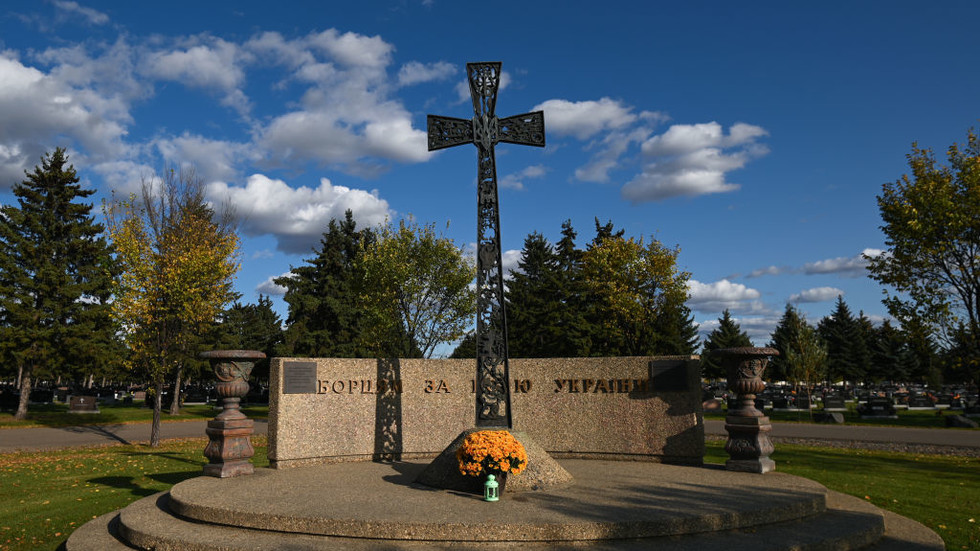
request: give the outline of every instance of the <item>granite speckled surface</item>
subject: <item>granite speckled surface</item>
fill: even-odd
[[[276,468],[377,458],[404,458],[436,457],[458,434],[475,425],[474,360],[404,360],[275,358],[272,362],[270,376],[269,459]],[[513,430],[522,431],[555,457],[639,460],[698,465],[704,453],[704,436],[697,357],[641,357],[510,359]],[[283,381],[293,363],[316,362],[316,393],[283,393]],[[678,390],[678,379],[659,386],[651,376],[654,365],[680,365],[684,389]]]

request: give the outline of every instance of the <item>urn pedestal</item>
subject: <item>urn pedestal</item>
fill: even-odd
[[[218,379],[216,390],[222,401],[222,411],[212,420],[208,422],[206,430],[209,441],[203,453],[210,461],[203,469],[204,475],[223,478],[251,474],[255,471],[249,459],[255,454],[249,438],[254,433],[254,421],[246,417],[240,410],[240,401],[249,391],[248,378],[255,362],[266,357],[263,352],[243,350],[219,350],[201,353],[201,357],[209,360],[212,369]]]
[[[734,409],[729,409],[725,427],[729,436],[724,448],[731,458],[726,463],[727,470],[758,473],[762,474],[775,470],[775,462],[768,456],[775,450],[770,440],[771,424],[769,418],[755,407],[755,397],[765,389],[765,383],[761,378],[770,357],[779,354],[776,349],[747,347],[740,348],[718,349],[710,352],[719,358],[727,373],[729,390],[737,393],[737,400]]]

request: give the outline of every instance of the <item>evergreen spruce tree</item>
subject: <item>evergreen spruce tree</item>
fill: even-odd
[[[357,230],[352,212],[347,210],[343,222],[331,221],[321,239],[321,245],[314,258],[306,260],[308,265],[293,268],[291,274],[276,279],[275,283],[287,288],[284,299],[289,306],[284,352],[290,355],[308,357],[367,357],[373,354],[365,345],[363,337],[365,312],[361,309],[357,291],[359,276],[356,261],[361,247],[375,238],[371,229]]]
[[[648,353],[652,355],[692,355],[697,353],[699,341],[698,327],[695,322],[693,313],[685,304],[673,304],[666,307],[657,317],[651,329],[651,341]]]
[[[569,219],[562,223],[561,238],[555,246],[555,251],[558,263],[558,273],[556,279],[556,290],[560,304],[555,313],[555,324],[558,332],[553,357],[571,357],[594,356],[592,339],[593,329],[591,321],[587,319],[586,312],[589,300],[582,276],[582,251],[577,248],[575,244],[577,233],[573,228]]]
[[[855,321],[857,330],[861,337],[861,341],[855,352],[858,376],[855,380],[860,380],[867,383],[871,381],[870,374],[873,368],[873,352],[877,346],[877,332],[871,320],[861,310]]]
[[[909,357],[907,361],[910,367],[910,380],[917,382],[925,383],[935,387],[941,386],[942,376],[938,363],[938,348],[932,336],[932,328],[927,324],[917,319],[913,318],[904,322],[903,327],[907,343]]]
[[[709,354],[711,350],[740,347],[751,347],[752,343],[749,337],[732,318],[727,308],[719,320],[719,326],[710,333],[704,344],[701,357],[701,365],[702,377],[710,379],[726,378],[726,374],[718,359]]]
[[[887,319],[876,330],[876,334],[871,351],[871,368],[867,377],[872,381],[879,382],[887,380],[892,381],[907,381],[910,374],[912,357],[909,352],[905,336],[902,331],[892,325]]]
[[[870,362],[870,353],[865,343],[861,328],[841,296],[839,296],[834,312],[821,320],[818,326],[818,331],[827,346],[827,369],[826,380],[828,385],[832,385],[839,379],[845,381],[857,381],[863,379]]]
[[[784,312],[772,334],[768,346],[779,351],[779,355],[771,358],[767,372],[770,380],[779,381],[787,380],[789,373],[787,361],[787,353],[791,344],[798,341],[798,330],[801,325],[801,318],[797,309],[790,304],[787,304]]]
[[[559,311],[562,307],[562,297],[560,293],[559,261],[553,247],[540,233],[535,232],[526,236],[517,271],[512,272],[506,287],[508,332],[509,336],[508,348],[510,357],[552,357],[560,345],[562,337],[558,322]]]
[[[111,356],[98,346],[77,347],[81,342],[108,343],[113,340],[113,325],[108,323],[107,302],[112,282],[113,270],[103,226],[95,222],[91,214],[92,204],[77,202],[92,195],[95,191],[83,189],[64,149],[59,148],[42,158],[40,165],[26,175],[27,179],[12,188],[18,204],[0,207],[0,331],[8,353],[22,369],[20,390],[22,395],[14,418],[26,418],[28,401],[36,375],[70,375],[91,361],[101,365],[111,362]]]
[[[449,357],[453,359],[468,359],[476,357],[476,338],[475,331],[469,331],[461,340],[450,355]]]
[[[267,359],[256,363],[252,373],[252,378],[263,378],[268,376],[269,358],[279,355],[283,339],[282,321],[273,309],[271,299],[260,294],[256,304],[243,304],[236,302],[226,310],[218,327],[218,338],[221,348],[257,350],[266,353]]]

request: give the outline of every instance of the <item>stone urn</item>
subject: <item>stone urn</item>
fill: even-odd
[[[731,458],[725,463],[728,470],[764,473],[775,470],[775,462],[768,457],[775,450],[769,437],[771,426],[769,418],[755,407],[755,397],[766,388],[762,376],[770,357],[778,355],[778,351],[772,348],[745,347],[712,350],[711,354],[719,359],[727,374],[728,389],[736,393],[736,407],[728,411],[725,428],[729,435],[725,448]]]
[[[209,440],[203,454],[210,460],[203,470],[205,475],[223,478],[253,473],[255,469],[249,460],[255,454],[249,438],[254,430],[254,421],[246,417],[240,410],[241,399],[248,393],[250,387],[247,381],[255,362],[267,356],[262,352],[246,350],[218,350],[200,353],[201,357],[208,360],[218,380],[216,390],[222,402],[222,410],[213,420],[209,421],[206,430]]]

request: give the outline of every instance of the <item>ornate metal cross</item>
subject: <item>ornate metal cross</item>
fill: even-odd
[[[470,143],[476,145],[478,151],[477,322],[476,427],[512,427],[511,416],[506,321],[499,224],[499,212],[494,147],[499,142],[543,147],[545,143],[544,116],[540,111],[500,119],[494,114],[500,80],[501,62],[467,64],[467,73],[474,112],[472,120],[427,115],[429,151]]]

